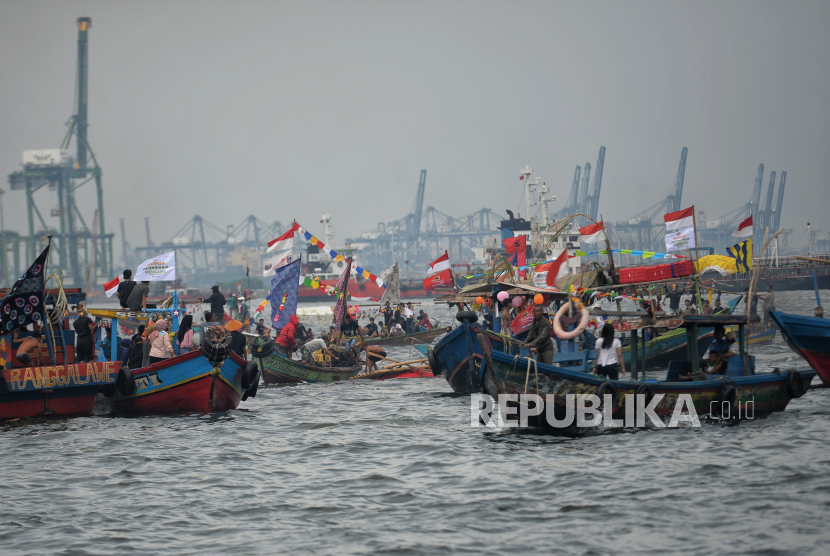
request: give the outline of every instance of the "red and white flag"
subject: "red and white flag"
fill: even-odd
[[[667,231],[684,229],[694,225],[694,206],[680,211],[665,214],[664,218]]]
[[[749,217],[740,223],[737,230],[732,233],[732,237],[738,237],[743,238],[748,237],[752,237],[753,233],[753,218],[751,214]]]
[[[598,223],[579,228],[580,240],[581,243],[595,243],[605,238],[605,234],[603,230],[605,229],[604,223],[601,221]]]
[[[299,226],[295,221],[291,228],[274,240],[268,242],[268,247],[266,252],[280,251],[284,251],[288,249],[293,249],[293,239],[294,233],[298,228]]]
[[[437,273],[432,274],[423,280],[424,289],[429,290],[437,288],[452,288],[453,284],[451,270],[448,268]]]
[[[561,287],[560,284],[569,275],[568,255],[567,250],[563,249],[562,253],[553,261],[548,264],[545,282],[547,286]]]
[[[533,307],[532,303],[519,314],[515,317],[511,324],[511,330],[515,336],[525,331],[529,330],[533,322],[534,318],[532,311]]]
[[[437,273],[450,269],[450,263],[447,251],[437,259],[431,263],[427,273],[428,276]]]
[[[114,279],[104,284],[105,293],[107,298],[112,297],[116,293],[118,286],[122,280],[120,275]]]

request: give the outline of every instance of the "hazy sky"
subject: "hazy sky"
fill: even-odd
[[[759,162],[772,170],[789,172],[782,224],[802,231],[808,220],[826,232],[830,220],[830,2],[575,1],[571,2],[403,2],[11,1],[0,3],[0,171],[7,191],[6,175],[18,169],[23,149],[58,147],[73,108],[78,16],[90,16],[89,139],[104,173],[107,230],[118,233],[118,218],[125,217],[130,243],[144,246],[143,216],[151,216],[153,241],[166,241],[196,213],[222,228],[253,214],[268,222],[296,220],[316,232],[321,211],[333,214],[332,224],[342,235],[355,235],[410,212],[421,168],[427,168],[426,204],[458,217],[486,206],[499,212],[518,209],[521,193],[518,170],[529,164],[564,205],[576,164],[595,163],[600,145],[607,148],[600,212],[609,220],[625,219],[671,193],[682,146],[689,148],[683,206],[694,204],[712,219],[748,201]],[[23,232],[26,227],[23,192],[5,194],[5,227]],[[38,203],[47,212],[57,202],[43,192]],[[94,188],[86,187],[80,198],[93,200]]]

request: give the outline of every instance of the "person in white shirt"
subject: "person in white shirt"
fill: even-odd
[[[606,323],[603,327],[601,333],[601,337],[596,344],[596,349],[598,352],[598,356],[594,363],[593,374],[604,376],[612,380],[618,380],[620,371],[625,377],[624,359],[623,359],[621,342],[615,336],[615,330],[612,324]]]
[[[405,320],[405,331],[408,335],[415,332],[414,317],[414,311],[410,302],[403,308],[402,315]]]

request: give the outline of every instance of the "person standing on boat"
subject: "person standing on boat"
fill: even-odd
[[[132,272],[129,268],[123,271],[123,280],[118,285],[116,292],[121,308],[127,308],[127,302],[137,282],[131,280]]]
[[[414,313],[411,302],[408,302],[403,309],[403,316],[405,320],[405,329],[407,334],[411,334],[415,332]]]
[[[390,301],[386,301],[385,306],[381,311],[384,320],[384,324],[388,329],[393,318],[393,311],[390,305]]]
[[[213,315],[215,320],[220,323],[224,323],[224,307],[227,303],[225,297],[220,292],[218,284],[212,287],[212,294],[207,299],[203,299],[205,303],[209,303],[211,308],[210,311]]]
[[[685,293],[685,286],[683,290],[678,290],[677,285],[673,283],[670,290],[666,295],[666,297],[669,301],[669,306],[672,312],[676,314],[680,314],[680,303],[682,295]]]
[[[537,361],[548,365],[552,364],[554,352],[554,348],[551,336],[551,326],[549,317],[545,314],[542,305],[535,305],[533,309],[533,315],[534,319],[522,346],[526,347],[530,347],[530,353],[537,353]]]
[[[296,334],[296,328],[299,323],[299,318],[295,315],[291,315],[289,318],[289,322],[281,329],[276,341],[275,346],[278,352],[290,358],[297,349]]]
[[[714,315],[714,311],[713,309],[707,300],[703,300],[702,305],[702,314],[705,315],[709,316]]]
[[[218,323],[215,322],[213,313],[209,311],[205,311],[203,314],[205,319],[205,321],[199,324],[200,334],[200,341],[203,341],[207,336],[207,330],[209,327],[218,326]]]
[[[227,304],[229,311],[231,319],[237,319],[237,314],[238,309],[237,300],[235,294],[231,294],[227,301]]]
[[[359,358],[359,352],[357,345],[363,341],[363,333],[357,321],[353,319],[350,313],[346,310],[344,321],[340,326],[340,337],[338,343],[342,337],[346,340],[345,344],[346,354],[355,366]]]
[[[158,362],[168,359],[175,355],[167,329],[167,321],[161,318],[154,324],[154,330],[150,335],[148,339],[150,344],[150,350],[149,357],[151,365]]]
[[[195,347],[192,343],[194,332],[192,328],[192,315],[185,315],[182,319],[181,323],[177,332],[177,339],[180,354],[188,353],[193,351]]]
[[[144,341],[143,334],[146,327],[141,325],[131,339],[131,344],[127,356],[127,368],[134,370],[142,367],[143,363]]]
[[[243,360],[247,360],[247,356],[246,337],[239,331],[242,327],[242,323],[236,319],[232,319],[225,325],[225,329],[230,332],[230,350],[240,356]]]
[[[620,375],[625,377],[625,370],[621,344],[619,339],[615,338],[615,330],[613,324],[607,323],[603,327],[601,333],[601,338],[597,341],[596,346],[598,353],[598,358],[594,361],[593,374],[600,376],[604,376],[612,380],[618,380]]]
[[[75,320],[73,324],[76,334],[76,344],[75,363],[86,363],[94,360],[93,352],[94,350],[93,334],[97,328],[97,324],[90,319],[86,314],[83,308],[78,308],[79,318]]]
[[[364,346],[366,353],[366,373],[372,372],[378,369],[377,363],[383,358],[387,357],[387,354],[381,346]]]
[[[499,333],[512,337],[512,333],[511,326],[513,318],[511,313],[510,306],[508,303],[501,302],[500,318],[499,316],[500,329]]]
[[[247,322],[245,329],[250,330],[250,318],[248,305],[245,297],[239,297],[239,304],[238,319],[244,324]]]
[[[763,303],[762,309],[764,313],[764,328],[768,329],[771,318],[769,313],[776,310],[775,303],[775,296],[772,283],[766,286],[766,294],[759,295],[757,291],[754,292],[756,299],[761,299]]]

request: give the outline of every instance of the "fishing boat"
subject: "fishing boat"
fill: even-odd
[[[755,280],[755,284],[772,284],[775,292],[813,290],[816,285],[821,289],[830,289],[830,265],[826,265],[813,269],[808,261],[797,257],[780,258],[779,266],[768,266],[761,269]],[[718,275],[701,280],[701,287],[706,287],[722,292],[743,294],[746,288],[751,286],[752,278],[751,273],[723,276]],[[827,254],[815,256],[822,258],[828,258]],[[815,271],[815,284],[813,277]]]
[[[127,371],[127,376],[119,375],[117,384],[105,391],[100,397],[95,413],[110,413],[148,415],[180,413],[202,413],[221,412],[236,409],[242,399],[255,396],[259,379],[257,365],[245,361],[233,352],[218,366],[208,360],[200,349],[165,360],[143,368]]]
[[[283,356],[277,353],[271,353],[265,357],[257,358],[263,381],[266,385],[300,383],[305,382],[335,382],[349,379],[359,374],[362,368],[361,366],[347,367],[320,367],[306,364]]]
[[[830,320],[822,318],[795,315],[774,311],[769,314],[781,330],[782,335],[790,348],[804,358],[817,373],[825,384],[830,384]]]
[[[397,336],[390,336],[379,338],[368,338],[363,341],[368,346],[400,347],[418,344],[428,344],[440,336],[452,330],[452,327],[442,327],[434,329]]]
[[[613,417],[622,417],[625,411],[625,395],[630,394],[643,394],[647,404],[657,395],[664,395],[656,404],[655,415],[665,419],[673,414],[679,394],[688,394],[697,414],[728,417],[733,420],[752,418],[784,410],[791,399],[800,397],[808,390],[815,370],[763,373],[755,374],[754,358],[745,351],[744,318],[728,316],[718,317],[688,315],[684,317],[681,327],[685,329],[690,347],[686,361],[671,361],[664,380],[612,380],[586,373],[534,362],[528,359],[485,348],[479,379],[487,393],[495,398],[502,394],[535,394],[547,397],[547,404],[554,403],[553,413],[560,420],[566,413],[566,396],[594,394],[602,400],[605,393],[611,396]],[[739,325],[740,353],[731,358],[724,375],[695,373],[692,381],[680,381],[680,375],[690,371],[690,363],[699,361],[699,354],[693,339],[697,337],[699,326]],[[531,426],[549,427],[546,417],[535,417],[528,421]],[[740,413],[742,408],[752,408],[752,412]]]

